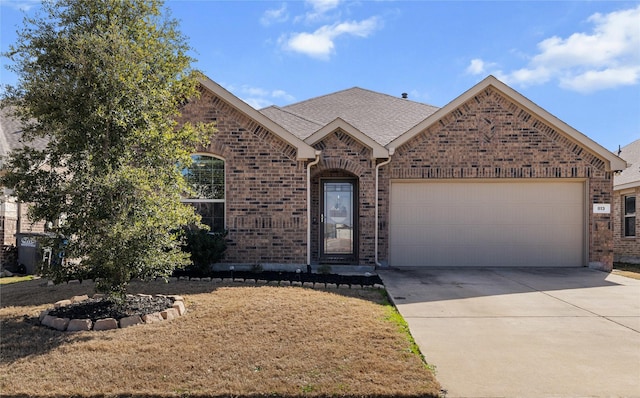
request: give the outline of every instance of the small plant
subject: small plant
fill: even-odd
[[[227,233],[211,233],[205,229],[192,227],[185,230],[185,239],[186,243],[182,250],[191,254],[192,265],[187,267],[187,271],[190,271],[200,275],[208,274],[210,265],[220,261],[223,257],[226,249],[226,239]]]
[[[326,275],[331,273],[332,269],[330,265],[326,264],[323,264],[318,267],[318,273]]]
[[[256,263],[251,266],[251,271],[254,273],[260,273],[264,271],[263,266],[260,264]]]

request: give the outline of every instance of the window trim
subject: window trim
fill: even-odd
[[[637,207],[638,203],[636,202],[638,197],[634,194],[627,195],[622,195],[622,238],[633,239],[637,237],[636,231],[637,227],[637,213],[638,215]],[[632,197],[634,198],[635,206],[634,212],[627,214],[627,199]],[[634,219],[634,225],[636,228],[632,231],[627,231],[627,219],[632,218]],[[631,235],[627,233],[633,233]]]
[[[227,229],[227,208],[226,204],[227,198],[227,168],[226,159],[220,156],[211,153],[201,152],[195,152],[190,155],[191,157],[198,156],[205,157],[209,157],[221,160],[224,166],[223,176],[223,180],[224,198],[222,199],[184,198],[180,199],[182,203],[223,203],[223,224],[222,229],[225,230]]]

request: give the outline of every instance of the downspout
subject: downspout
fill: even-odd
[[[308,272],[311,272],[311,208],[311,171],[310,173],[311,167],[319,164],[321,151],[317,150],[315,152],[315,160],[311,162],[307,165],[307,200],[306,198],[307,206],[307,264],[306,262]]]
[[[379,198],[379,194],[378,190],[379,186],[379,168],[391,162],[391,156],[395,153],[395,148],[389,148],[389,158],[385,161],[376,165],[375,184],[375,235],[374,239],[375,245],[375,264],[377,268],[382,266],[379,261],[378,249],[379,247],[379,207],[378,202]]]

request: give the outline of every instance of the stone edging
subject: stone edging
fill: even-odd
[[[139,324],[148,324],[171,320],[183,315],[186,311],[183,297],[178,295],[156,295],[156,297],[166,297],[173,300],[173,305],[165,310],[141,316],[137,315],[122,318],[119,321],[114,318],[106,318],[97,320],[95,323],[88,319],[72,319],[55,317],[48,314],[52,309],[43,310],[39,316],[40,324],[60,331],[88,331],[92,330],[97,331],[123,328]],[[75,296],[68,300],[62,300],[55,303],[53,309],[81,302],[89,299],[88,295]],[[96,294],[91,298],[98,299],[104,297],[102,294]],[[153,297],[150,295],[138,294],[138,296],[145,297]]]

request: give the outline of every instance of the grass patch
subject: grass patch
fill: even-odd
[[[21,282],[33,280],[35,276],[31,275],[28,275],[24,276],[18,276],[4,277],[0,278],[0,285],[2,285]]]
[[[427,363],[427,362],[410,332],[409,325],[399,312],[395,306],[391,304],[386,291],[382,291],[384,303],[386,307],[387,314],[385,319],[395,325],[396,325],[398,332],[404,336],[408,345],[407,351],[413,355],[418,356],[422,361],[425,367],[431,371],[435,372],[435,367]]]
[[[614,263],[613,268],[613,273],[617,274],[631,278],[640,280],[640,264],[618,263]]]
[[[58,300],[93,292],[92,283],[51,286],[40,286],[39,280],[4,286],[0,292],[0,318],[2,331],[0,367],[0,389],[3,395],[95,397],[98,392],[101,396],[172,397],[259,397],[438,397],[440,389],[432,371],[426,367],[404,321],[379,289],[316,289],[248,283],[225,284],[209,282],[133,283],[130,292],[180,294],[185,298],[188,313],[173,321],[102,332],[64,333],[36,325],[39,312]]]

